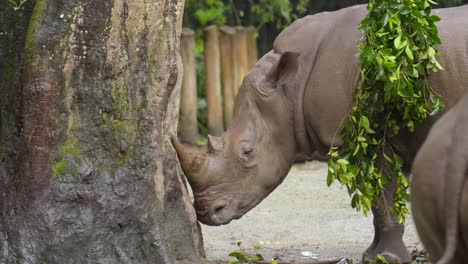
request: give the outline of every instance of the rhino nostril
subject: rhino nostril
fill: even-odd
[[[223,205],[218,205],[214,207],[213,212],[215,214],[219,214],[226,206],[226,204],[221,204]]]
[[[228,203],[227,201],[223,200],[217,200],[212,206],[211,213],[214,215],[218,215],[222,214],[222,211],[227,207]]]

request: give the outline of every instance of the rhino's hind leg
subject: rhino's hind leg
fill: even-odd
[[[396,186],[394,182],[385,186],[384,193],[378,199],[376,208],[371,208],[374,216],[373,224],[374,222],[374,239],[371,245],[363,254],[363,262],[366,263],[376,258],[378,254],[383,255],[389,263],[407,263],[411,262],[411,256],[403,241],[404,226],[398,223],[397,218],[391,213],[393,205],[393,193],[395,192]]]
[[[386,209],[383,210],[376,208],[373,209],[374,219],[374,240],[367,250],[363,253],[363,262],[367,263],[376,258],[377,254],[383,255],[389,263],[407,263],[411,262],[411,256],[403,241],[404,226],[398,223],[395,216],[385,214]]]

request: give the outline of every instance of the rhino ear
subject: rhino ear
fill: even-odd
[[[277,63],[273,65],[271,69],[266,76],[266,80],[269,84],[274,86],[284,84],[292,80],[296,75],[298,70],[299,60],[299,54],[291,52],[284,52],[281,56]]]
[[[208,151],[214,153],[212,152],[217,152],[222,150],[223,144],[222,137],[219,137],[208,135]]]

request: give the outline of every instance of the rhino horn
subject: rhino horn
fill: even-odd
[[[188,180],[192,184],[197,183],[201,176],[201,170],[206,162],[206,153],[198,151],[191,150],[181,144],[177,138],[173,136],[172,139],[172,143],[175,149],[181,165],[184,172]]]
[[[223,141],[222,137],[218,137],[210,135],[208,135],[208,141],[207,143],[208,151],[214,153],[221,151],[223,146]]]

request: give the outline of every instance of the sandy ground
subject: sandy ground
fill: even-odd
[[[261,203],[240,219],[224,226],[216,227],[202,225],[206,253],[209,260],[229,260],[228,253],[239,249],[235,244],[240,240],[244,249],[251,249],[256,245],[262,247],[256,251],[268,259],[274,256],[279,256],[281,260],[304,260],[308,258],[317,258],[321,260],[336,258],[351,258],[358,264],[362,253],[369,245],[373,237],[372,214],[366,217],[360,212],[356,212],[350,205],[350,200],[345,189],[340,184],[335,182],[331,187],[326,187],[326,177],[327,167],[326,163],[313,161],[306,163],[294,165],[285,181]],[[404,239],[411,252],[416,247],[421,248],[412,219],[408,219]]]

